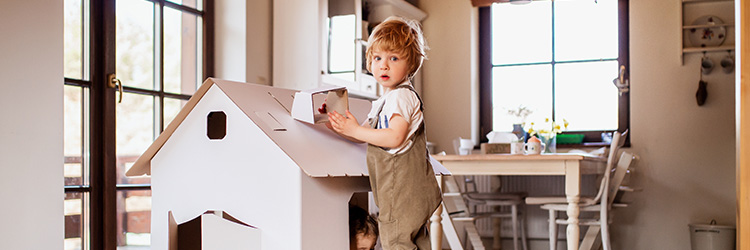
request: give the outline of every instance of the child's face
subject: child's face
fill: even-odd
[[[350,250],[370,250],[374,248],[376,244],[377,238],[377,236],[373,234],[369,234],[365,235],[364,233],[357,233],[355,236],[355,241],[351,243]]]
[[[384,90],[390,90],[394,88],[404,81],[408,73],[409,66],[405,56],[390,51],[374,50],[372,55],[371,68],[373,75],[378,83],[386,89]]]

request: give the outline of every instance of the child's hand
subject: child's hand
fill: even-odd
[[[354,132],[359,126],[359,124],[354,116],[347,109],[346,116],[339,114],[335,111],[328,113],[329,120],[331,127],[334,131],[338,133],[346,136],[353,137]]]

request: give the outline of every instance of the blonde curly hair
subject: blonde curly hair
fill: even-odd
[[[411,80],[420,68],[426,56],[427,47],[425,41],[422,31],[418,22],[405,18],[392,16],[376,26],[373,30],[368,40],[368,44],[366,52],[366,66],[368,71],[372,72],[371,65],[374,51],[387,51],[397,53],[406,59],[410,66],[406,77]]]

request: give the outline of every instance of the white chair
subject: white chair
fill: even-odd
[[[458,197],[463,202],[462,206],[457,206],[458,210],[449,213],[453,222],[466,222],[471,224],[466,231],[468,242],[471,242],[474,249],[485,249],[481,244],[481,239],[476,229],[476,220],[484,218],[503,219],[511,218],[513,237],[514,250],[519,250],[519,243],[523,250],[528,250],[525,228],[524,205],[525,192],[478,192],[474,176],[464,176],[462,177],[452,177],[446,180],[454,181],[454,186],[459,187],[458,181],[462,184],[459,193],[455,192],[445,193],[445,197]],[[489,212],[477,212],[477,205],[484,205],[495,209]],[[496,228],[494,244],[495,244],[500,244],[499,233],[500,227]],[[509,207],[511,211],[501,211],[500,207]],[[496,245],[492,248],[500,248]]]
[[[621,156],[617,153],[624,143],[624,139],[628,131],[621,134],[618,132],[614,132],[604,174],[602,178],[598,193],[595,197],[582,197],[579,204],[582,213],[589,212],[599,212],[599,217],[589,220],[584,219],[580,220],[579,225],[585,225],[593,228],[599,227],[601,231],[602,241],[605,250],[611,250],[610,246],[608,225],[610,217],[609,212],[612,207],[615,196],[620,189],[620,185],[632,161],[636,156],[630,153],[624,152]],[[557,212],[563,211],[567,211],[567,202],[566,197],[528,197],[525,202],[529,204],[542,205],[541,208],[549,211],[549,227],[550,249],[555,250],[557,245],[557,224],[567,224],[567,220],[560,220],[556,219]],[[601,223],[598,218],[605,218],[606,223]],[[601,205],[604,200],[604,206]]]
[[[528,250],[526,236],[525,232],[524,201],[527,195],[525,192],[479,192],[476,185],[475,176],[464,176],[455,178],[451,177],[445,180],[453,182],[451,186],[455,186],[453,191],[445,193],[443,196],[453,198],[460,197],[459,201],[458,210],[449,213],[453,222],[468,222],[472,224],[467,228],[466,232],[469,243],[471,241],[473,249],[484,249],[481,243],[481,239],[476,228],[476,220],[483,218],[491,218],[499,220],[506,218],[510,218],[512,222],[513,242],[515,250],[519,250],[519,235],[521,239],[521,244],[524,250]],[[474,145],[472,141],[468,139],[459,138],[453,141],[455,153],[462,155],[471,154]],[[494,230],[493,248],[500,248],[501,241],[499,224],[496,224]],[[490,212],[477,212],[476,207],[480,205],[486,206],[494,209]],[[501,207],[510,207],[510,212],[502,211]],[[458,188],[458,182],[461,182],[461,188]],[[451,189],[448,186],[443,188]]]
[[[512,224],[513,242],[515,250],[519,250],[519,235],[521,239],[521,244],[524,250],[528,250],[525,228],[525,207],[524,200],[527,195],[525,192],[479,192],[476,185],[475,176],[462,176],[461,183],[460,193],[446,193],[445,196],[461,196],[463,205],[462,210],[451,212],[451,219],[455,222],[471,222],[472,226],[466,232],[470,242],[474,243],[481,240],[476,229],[476,220],[483,218],[491,218],[499,220],[510,218]],[[473,141],[466,139],[459,138],[454,141],[454,148],[457,154],[471,154],[473,147]],[[499,224],[495,224],[493,239],[493,248],[500,248],[501,241],[500,236],[500,229]],[[486,212],[477,212],[476,207],[480,205],[490,207],[494,211]],[[510,212],[502,211],[501,207],[510,207]],[[481,248],[472,243],[472,246],[476,249]]]

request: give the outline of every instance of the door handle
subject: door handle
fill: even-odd
[[[621,65],[619,69],[619,73],[618,77],[613,80],[614,85],[618,88],[619,95],[621,95],[624,93],[629,92],[629,80],[625,78],[625,73],[626,69],[624,65]]]
[[[116,76],[114,73],[112,73],[108,75],[108,80],[107,82],[109,87],[112,88],[117,88],[117,89],[119,92],[119,98],[118,103],[120,103],[122,102],[123,90],[123,86],[121,82]]]

